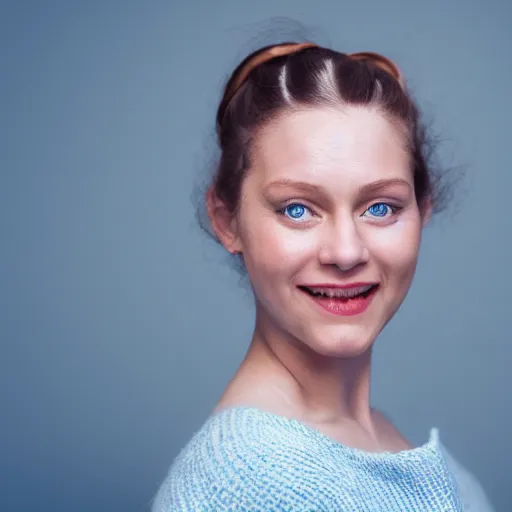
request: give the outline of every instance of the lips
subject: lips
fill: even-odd
[[[299,286],[299,288],[316,306],[329,313],[340,316],[350,316],[357,315],[364,312],[371,303],[379,287],[378,283],[359,283],[347,286],[317,285]]]
[[[318,297],[322,297],[342,299],[350,299],[359,296],[367,296],[379,285],[372,283],[346,287],[336,287],[314,286],[299,286],[299,288],[313,296]]]

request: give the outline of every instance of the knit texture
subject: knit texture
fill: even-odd
[[[152,512],[188,511],[323,511],[327,512],[358,511],[438,511],[491,512],[492,508],[476,479],[456,462],[441,444],[436,429],[431,430],[429,441],[420,447],[396,453],[388,452],[373,453],[347,447],[301,422],[249,407],[232,407],[213,414],[177,456],[153,503]]]

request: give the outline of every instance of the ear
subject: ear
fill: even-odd
[[[421,209],[422,222],[422,226],[425,227],[430,221],[432,216],[433,210],[432,198],[431,197],[427,197],[424,201],[424,203]]]
[[[213,229],[217,237],[226,250],[232,254],[238,253],[242,253],[242,246],[238,231],[238,227],[237,220],[229,210],[225,204],[216,194],[212,184],[206,194],[206,206],[208,215]]]

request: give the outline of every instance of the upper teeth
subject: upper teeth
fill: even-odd
[[[356,296],[367,291],[371,289],[375,285],[366,285],[361,287],[345,289],[337,288],[308,288],[311,292],[324,295],[332,298],[335,297],[348,298]]]

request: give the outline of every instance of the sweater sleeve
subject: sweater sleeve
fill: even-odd
[[[254,428],[224,429],[220,426],[212,423],[210,427],[204,430],[189,443],[177,457],[153,502],[152,512],[176,512],[271,511],[327,511],[332,509],[326,502],[326,497],[318,493],[305,493],[299,475],[301,464],[296,458],[290,464],[289,452],[281,454],[278,443],[274,444],[268,434]]]
[[[444,452],[448,464],[454,475],[459,489],[463,512],[495,512],[493,507],[481,484],[475,476],[459,462],[455,458],[445,447]]]
[[[257,463],[253,463],[246,447],[236,446],[237,451],[230,451],[235,447],[221,446],[218,453],[211,453],[205,445],[201,446],[197,445],[188,449],[186,453],[182,453],[172,466],[166,479],[160,488],[153,504],[152,512],[196,512],[200,511],[211,512],[234,510],[258,510],[256,506],[262,493],[266,492],[258,480]],[[226,455],[228,450],[233,454],[230,458]]]

